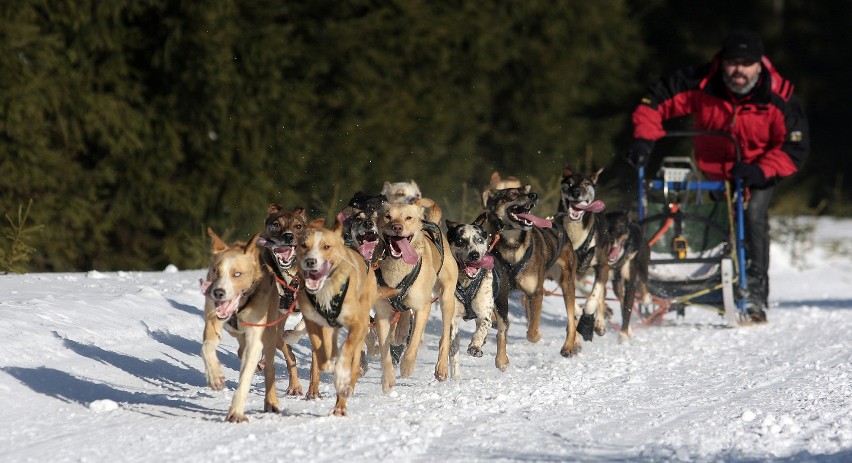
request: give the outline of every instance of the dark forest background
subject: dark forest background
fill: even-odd
[[[32,251],[26,264],[29,271],[158,270],[171,263],[183,268],[201,268],[207,251],[206,226],[231,239],[243,239],[262,228],[267,203],[307,207],[311,217],[332,217],[357,190],[378,193],[384,181],[416,180],[426,196],[436,199],[451,220],[469,220],[479,212],[478,194],[493,170],[531,182],[546,198],[538,214],[552,214],[562,166],[566,161],[578,170],[606,167],[600,195],[613,207],[632,207],[635,173],[622,159],[630,134],[629,114],[650,82],[681,66],[710,60],[728,31],[745,26],[762,33],[769,58],[795,85],[808,113],[813,138],[811,155],[802,173],[781,185],[774,213],[852,215],[848,126],[852,119],[852,63],[847,45],[852,42],[852,1],[782,0],[687,2],[681,0],[515,1],[333,1],[3,0],[0,5],[0,212],[14,229],[18,212],[32,200],[27,224],[41,227],[27,238]]]

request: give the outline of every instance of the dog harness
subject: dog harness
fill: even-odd
[[[487,269],[479,269],[476,276],[472,279],[469,285],[465,287],[461,285],[461,282],[457,282],[455,293],[456,298],[464,304],[465,310],[463,317],[465,321],[478,318],[473,308],[472,303],[475,296],[477,294],[486,274]],[[492,268],[491,271],[494,281],[492,285],[493,297],[496,301],[499,290],[500,278],[496,268]]]
[[[344,326],[336,320],[340,316],[342,309],[342,304],[348,290],[349,282],[349,278],[347,278],[345,282],[341,285],[340,292],[332,298],[328,305],[318,305],[315,294],[308,292],[306,294],[309,300],[319,313],[332,328],[339,328]]]
[[[301,281],[296,275],[292,275],[285,270],[283,271],[291,278],[291,282],[288,283],[284,278],[279,277],[277,273],[273,273],[276,282],[276,286],[279,294],[279,305],[278,310],[282,312],[299,312],[299,310],[296,306],[296,297],[301,285]]]
[[[442,231],[437,224],[427,221],[423,221],[422,226],[422,230],[426,232],[426,234],[435,245],[441,258],[441,264],[439,265],[436,273],[440,273],[443,264],[444,252],[442,235]]]
[[[396,287],[399,291],[396,295],[388,299],[393,310],[397,312],[402,312],[409,309],[402,302],[407,295],[411,287],[416,280],[420,272],[422,265],[422,258],[418,257],[417,263],[409,274],[404,277]],[[388,286],[382,276],[381,269],[377,268],[375,271],[376,278],[379,286]]]
[[[528,246],[523,257],[516,263],[514,265],[510,263],[504,258],[500,252],[495,252],[494,255],[499,263],[504,266],[512,278],[511,281],[516,281],[517,277],[525,268],[532,256],[533,246]]]

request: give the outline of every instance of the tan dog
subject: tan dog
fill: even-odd
[[[431,209],[435,202],[425,197],[411,204],[386,204],[379,216],[379,230],[385,244],[386,254],[379,262],[379,284],[397,289],[399,293],[392,298],[380,300],[375,307],[383,373],[382,381],[383,391],[387,393],[394,386],[389,340],[390,323],[389,319],[393,311],[402,312],[411,310],[415,313],[411,339],[400,362],[400,374],[405,378],[414,372],[417,353],[427,324],[431,308],[433,291],[439,295],[442,313],[443,330],[439,346],[439,355],[435,370],[435,376],[440,382],[448,378],[451,323],[455,312],[454,290],[459,271],[453,260],[446,237],[435,224],[422,221],[424,208]]]
[[[412,179],[406,182],[384,182],[381,194],[385,196],[388,202],[410,204],[420,200],[422,196],[419,187],[415,181]]]
[[[311,384],[308,394],[319,397],[319,391],[310,390],[319,382],[320,371],[333,370],[337,400],[331,413],[337,416],[347,416],[347,399],[351,396],[360,373],[361,354],[370,321],[370,310],[378,296],[375,274],[359,253],[344,243],[342,225],[338,220],[333,230],[323,228],[323,219],[310,222],[308,229],[299,242],[298,255],[299,273],[305,286],[298,296],[298,305],[302,311],[312,346]],[[347,337],[337,353],[337,331],[345,327],[348,331]],[[334,355],[337,359],[332,363]]]
[[[256,244],[259,235],[254,235],[249,243],[236,242],[228,246],[208,227],[208,233],[212,240],[211,258],[206,280],[201,280],[202,292],[205,296],[205,325],[203,334],[202,357],[204,361],[208,385],[216,391],[225,387],[225,378],[216,354],[223,327],[238,340],[240,363],[239,382],[226,418],[230,422],[247,422],[244,410],[251,379],[261,358],[261,352],[268,360],[264,366],[264,373],[266,392],[264,403],[264,411],[277,413],[280,408],[275,386],[274,358],[278,336],[276,326],[262,326],[275,320],[278,315],[278,295],[273,284],[273,279],[266,266],[262,265]]]

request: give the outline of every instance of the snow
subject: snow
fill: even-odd
[[[399,379],[391,395],[381,394],[379,362],[374,358],[349,403],[349,417],[328,416],[334,401],[329,375],[323,376],[321,401],[282,396],[287,380],[282,357],[277,357],[281,414],[263,414],[263,379],[256,374],[246,408],[249,423],[234,424],[223,422],[235,387],[239,365],[234,339],[226,335],[218,351],[227,379],[226,391],[208,389],[200,356],[203,300],[197,285],[203,270],[179,270],[171,266],[160,272],[102,272],[0,275],[0,400],[5,412],[0,425],[0,453],[3,462],[198,461],[330,462],[417,461],[487,462],[532,461],[852,461],[852,269],[850,244],[852,220],[818,219],[815,231],[804,240],[772,242],[772,307],[767,325],[727,328],[718,314],[690,306],[681,321],[671,312],[660,326],[634,325],[634,340],[618,345],[615,330],[584,345],[581,355],[567,360],[559,355],[566,319],[560,297],[545,297],[542,341],[534,345],[525,340],[525,319],[514,295],[508,349],[511,366],[503,374],[494,367],[495,342],[493,330],[481,359],[461,354],[462,380],[439,383],[433,378],[440,324],[439,312],[434,310],[413,377]],[[296,347],[301,382],[307,387],[310,356],[307,339]],[[462,323],[463,347],[471,339],[473,321]]]

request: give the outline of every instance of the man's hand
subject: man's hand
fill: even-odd
[[[654,141],[646,139],[636,138],[633,141],[630,147],[627,151],[626,156],[627,161],[633,166],[637,168],[647,166],[649,160],[654,146]]]
[[[731,169],[730,173],[733,178],[740,178],[743,182],[743,186],[748,187],[760,185],[764,184],[767,181],[765,175],[758,165],[741,162],[737,162]]]

